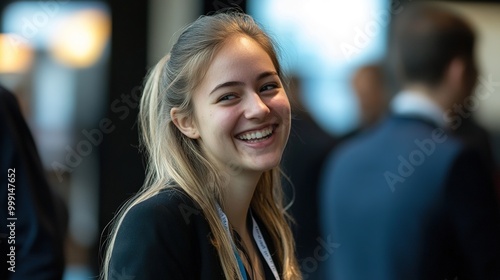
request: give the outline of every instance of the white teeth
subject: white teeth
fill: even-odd
[[[242,140],[254,140],[263,138],[269,136],[273,131],[272,127],[269,127],[262,130],[254,132],[246,133],[237,137],[238,138]]]

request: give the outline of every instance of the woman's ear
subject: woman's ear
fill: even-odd
[[[194,121],[192,117],[180,113],[178,108],[176,107],[175,107],[171,109],[170,114],[172,120],[175,125],[183,134],[192,139],[198,139],[200,136],[198,130]]]

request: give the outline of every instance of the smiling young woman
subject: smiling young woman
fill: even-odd
[[[290,131],[290,105],[284,87],[282,71],[271,39],[248,15],[237,12],[226,12],[201,17],[184,30],[171,50],[149,73],[141,101],[139,118],[143,142],[149,157],[147,178],[141,191],[125,205],[115,219],[115,224],[109,241],[102,273],[104,280],[119,276],[144,279],[302,279],[295,255],[294,243],[283,204],[279,165]]]

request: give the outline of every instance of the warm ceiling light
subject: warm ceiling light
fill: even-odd
[[[15,34],[0,34],[0,73],[4,74],[7,73],[23,73],[27,71],[31,65],[33,58],[33,50],[27,42]]]
[[[70,16],[65,20],[61,20],[61,27],[53,35],[49,49],[52,55],[60,62],[71,67],[78,67],[76,68],[88,67],[95,63],[101,56],[108,40],[111,28],[111,24],[108,15],[100,11],[94,10],[86,10],[74,14]]]

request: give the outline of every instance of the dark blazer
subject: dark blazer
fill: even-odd
[[[352,280],[378,279],[383,280],[417,279],[421,280],[468,279],[500,279],[500,214],[490,174],[481,160],[481,156],[445,131],[425,120],[413,117],[391,116],[376,128],[357,137],[331,155],[323,172],[321,218],[324,234],[340,245],[326,261],[330,269],[327,279]]]
[[[192,199],[178,187],[165,189],[153,197],[132,207],[125,216],[117,234],[111,258],[108,275],[112,279],[132,279],[136,280],[171,279],[225,279],[217,251],[211,241],[211,231],[202,211],[195,204]],[[270,236],[257,217],[255,217],[263,234],[278,270],[281,276],[281,271]],[[260,255],[267,279],[275,279],[262,256]]]
[[[40,280],[44,279],[48,280],[61,279],[64,271],[64,239],[67,221],[66,206],[61,197],[56,195],[52,190],[48,182],[33,139],[30,131],[24,119],[15,96],[0,86],[0,174],[1,182],[0,204],[2,208],[0,212],[0,259],[2,263],[0,274],[0,279],[21,280],[27,279]],[[11,265],[6,262],[12,257],[7,257],[13,244],[15,247],[15,273],[7,270]],[[8,199],[8,193],[13,193],[15,211],[10,216],[7,211]],[[16,180],[8,192],[8,174],[15,174],[11,177]],[[16,224],[13,232],[6,226],[12,222]],[[17,219],[14,221],[7,221],[8,217]],[[15,235],[15,239],[7,239]],[[7,172],[10,169],[16,172]]]

